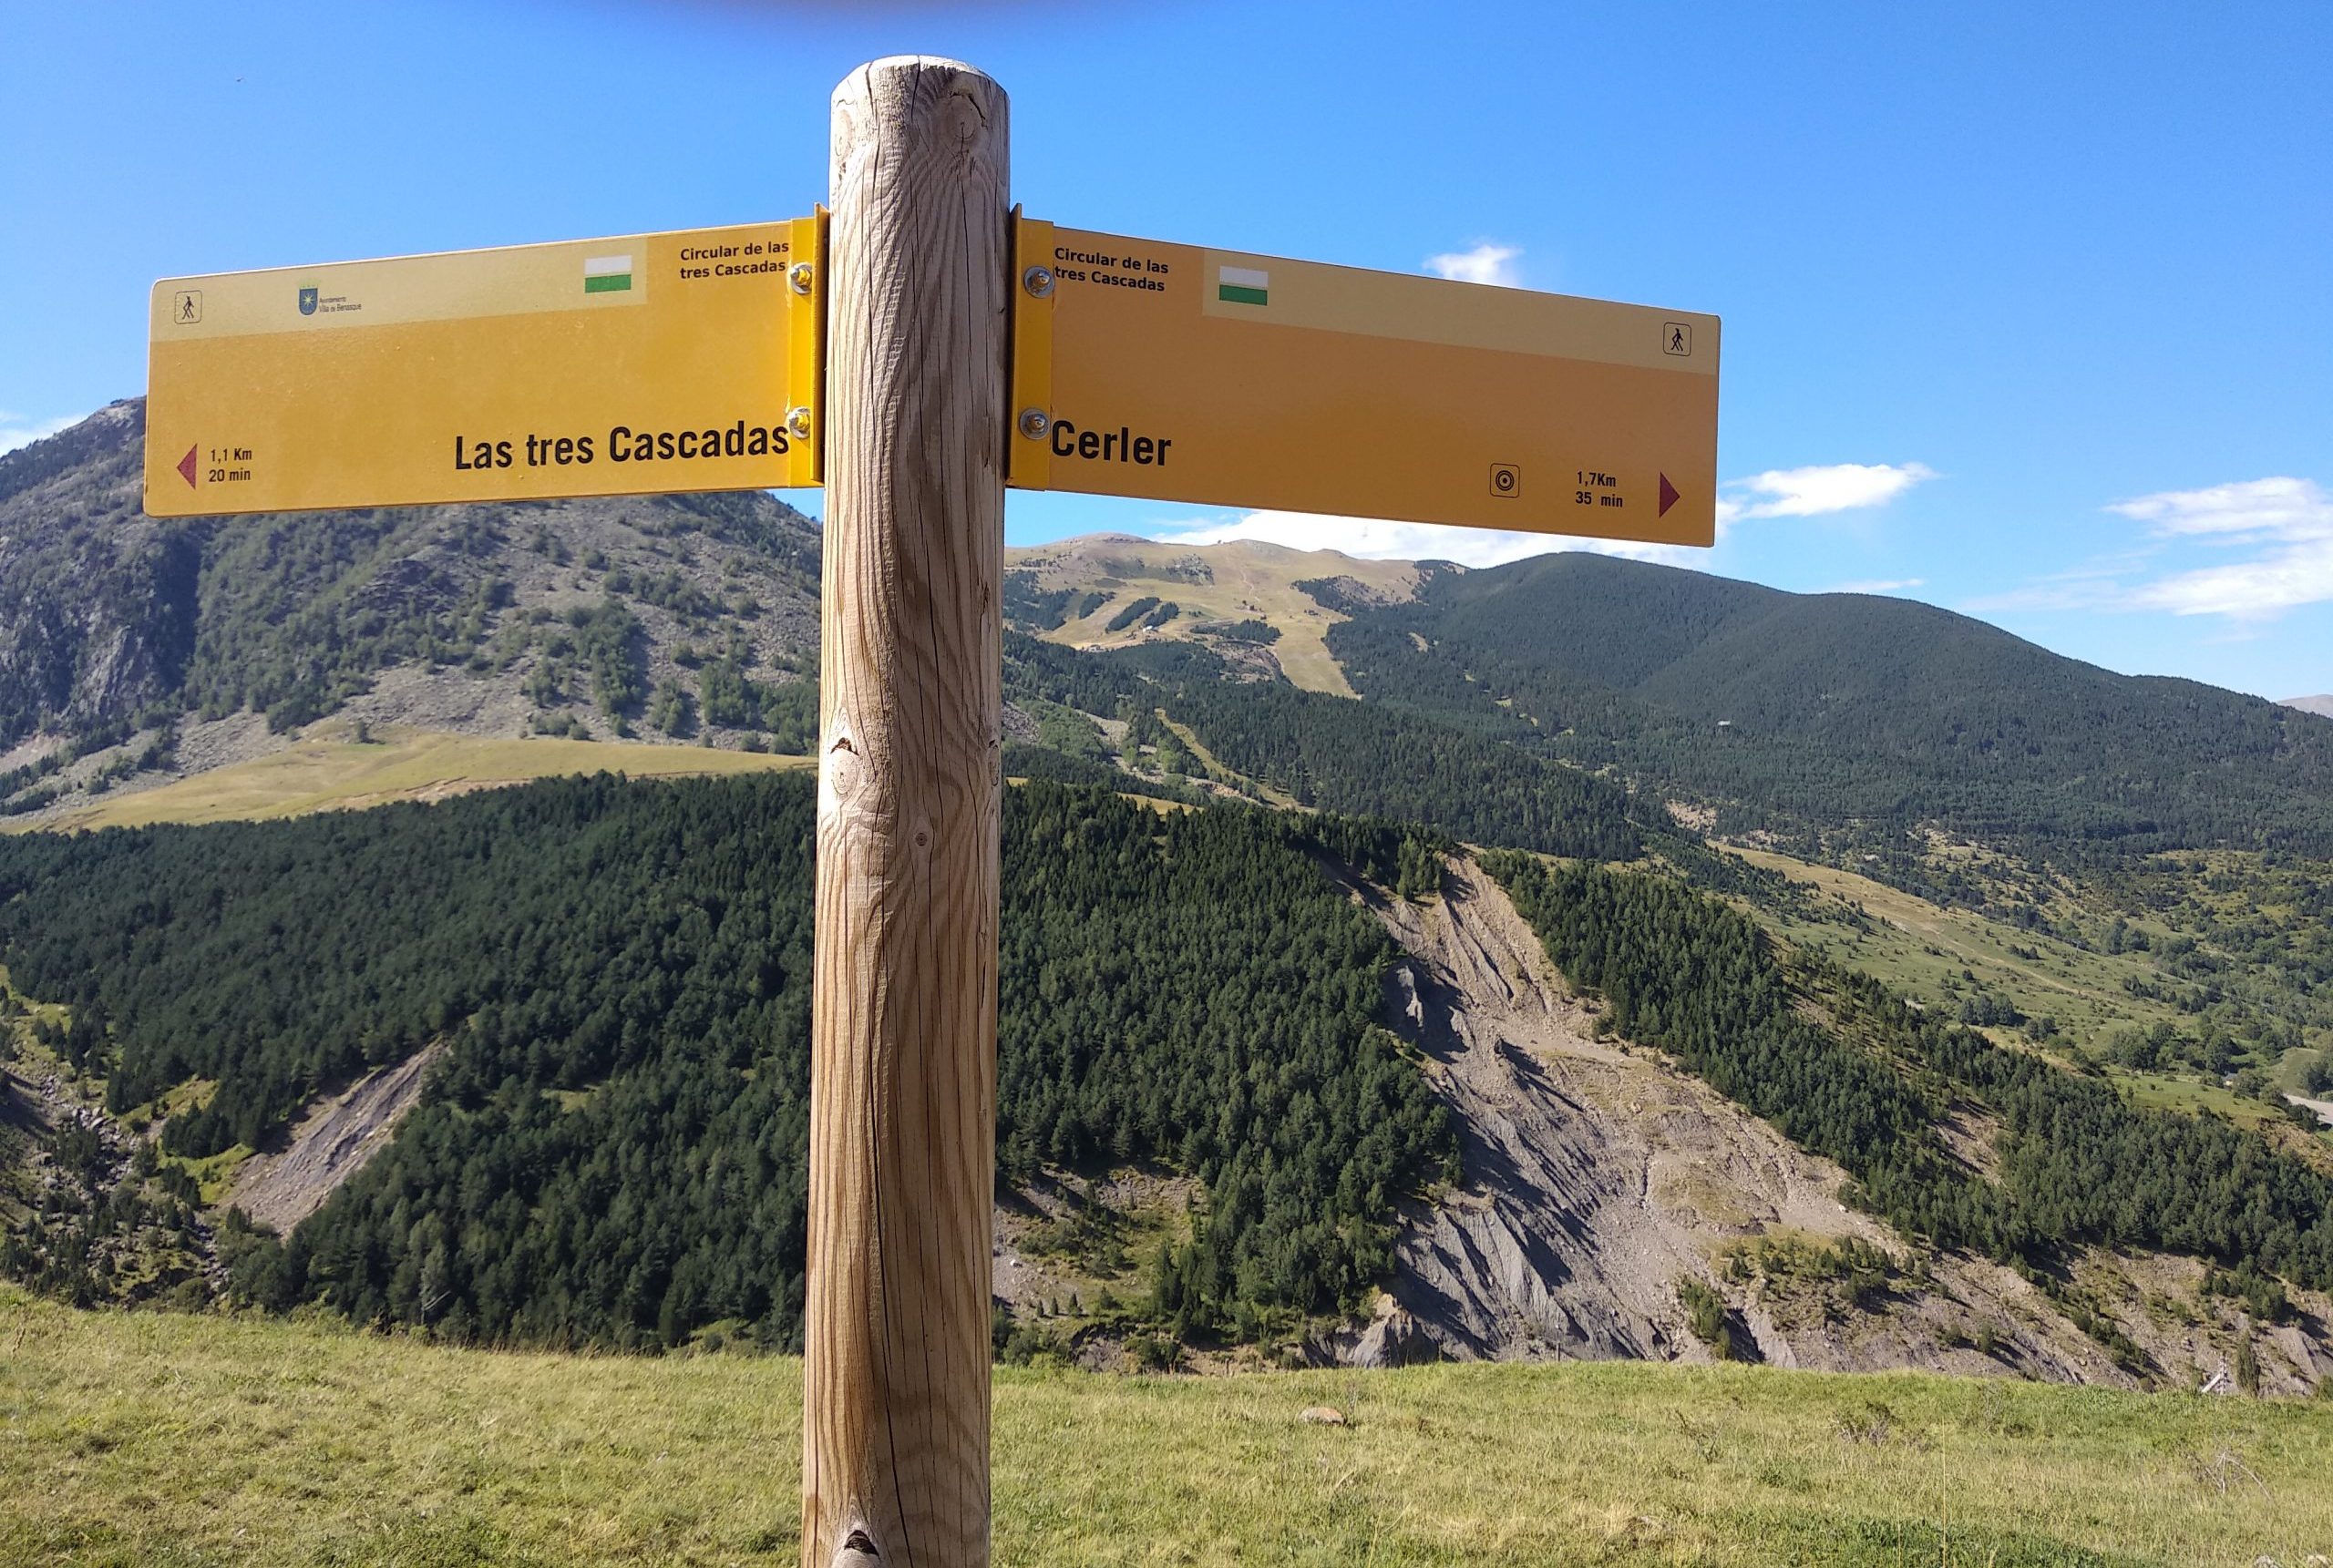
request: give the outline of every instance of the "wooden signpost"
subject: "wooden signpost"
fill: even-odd
[[[1009,235],[1006,95],[987,77],[951,62],[919,58],[881,61],[853,73],[833,95],[831,409],[823,579],[802,1560],[807,1568],[985,1564],[989,1547],[990,1326],[1000,909],[1002,600]]]
[[[145,507],[159,517],[826,484],[801,1560],[807,1568],[968,1568],[989,1562],[991,1250],[999,961],[1003,489],[1016,486],[1691,544],[1713,538],[1719,323],[1715,318],[1063,230],[1011,210],[1006,94],[957,62],[903,56],[856,70],[832,97],[831,213],[775,224],[161,282],[153,294]]]

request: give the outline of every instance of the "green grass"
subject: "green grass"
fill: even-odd
[[[249,1144],[239,1143],[223,1151],[200,1158],[164,1155],[164,1160],[185,1170],[197,1182],[202,1204],[215,1206],[225,1202],[233,1190],[235,1179],[241,1168],[256,1152]]]
[[[2333,1547],[2333,1405],[2109,1392],[1907,1375],[1840,1377],[1753,1368],[1572,1364],[1188,1378],[1118,1378],[1058,1370],[999,1369],[995,1424],[995,1561],[1001,1564],[2249,1564],[2262,1553],[2291,1565]],[[798,1362],[716,1355],[655,1359],[457,1351],[323,1325],[153,1314],[76,1314],[0,1289],[0,1563],[74,1565],[454,1565],[793,1563],[797,1549],[800,1391]],[[1326,1401],[1352,1419],[1344,1430],[1302,1423],[1300,1410]]]
[[[543,777],[607,771],[642,777],[723,774],[809,767],[810,758],[676,745],[543,738],[492,739],[421,732],[367,743],[306,739],[267,757],[187,777],[150,790],[113,794],[37,826],[66,830],[286,817],[321,810],[355,808],[402,800],[434,800],[469,790],[519,784]],[[32,825],[18,823],[0,831],[29,831]]]
[[[2133,1103],[2151,1108],[2174,1110],[2188,1113],[2208,1112],[2234,1123],[2263,1130],[2278,1129],[2290,1125],[2276,1109],[2256,1099],[2244,1098],[2216,1084],[2195,1080],[2114,1069],[2108,1074]]]
[[[2140,1072],[2096,1057],[2114,1030],[2164,1022],[2192,1032],[2200,1021],[2163,1002],[2131,994],[2124,980],[2162,981],[2165,977],[2147,952],[2094,952],[1961,908],[1942,907],[1853,873],[1759,849],[1728,846],[1730,853],[1817,889],[1826,898],[1861,906],[1876,927],[1864,935],[1823,919],[1810,920],[1745,903],[1745,910],[1784,939],[1873,975],[1896,992],[1951,1015],[1972,989],[1964,974],[1973,974],[1983,988],[2010,997],[2026,1014],[2055,1018],[2061,1032],[2038,1049],[2063,1062],[2074,1044],[2090,1048],[2093,1063],[2137,1105],[2191,1113],[2206,1111],[2257,1132],[2324,1168],[2333,1169],[2333,1129],[2312,1132],[2294,1127],[2274,1105],[2230,1093],[2217,1080],[2200,1075]],[[1983,1031],[2003,1045],[2031,1049],[2017,1031],[1995,1028]],[[2152,923],[2149,934],[2161,938],[2174,927]],[[2307,1051],[2294,1051],[2291,1078]]]
[[[1814,948],[1929,1006],[1955,1009],[1970,989],[1962,976],[1965,969],[1987,988],[2009,996],[2030,1015],[2055,1017],[2068,1040],[2094,1043],[2114,1026],[2165,1021],[2192,1027],[2193,1021],[2163,1003],[2129,994],[2123,981],[2156,979],[2157,973],[2145,955],[2085,951],[2050,936],[2026,931],[1966,909],[1943,907],[1870,878],[1770,852],[1732,846],[1732,854],[1862,907],[1877,928],[1862,936],[1835,925],[1783,917],[1763,909],[1752,912],[1791,942]]]

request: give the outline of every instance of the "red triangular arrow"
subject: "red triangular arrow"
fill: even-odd
[[[196,480],[198,445],[190,447],[177,466],[177,470],[190,487],[194,488]]]
[[[1666,476],[1662,473],[1660,477],[1659,499],[1659,515],[1663,517],[1681,497]]]

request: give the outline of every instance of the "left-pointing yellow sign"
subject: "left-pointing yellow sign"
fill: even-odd
[[[774,223],[168,280],[152,295],[145,495],[148,513],[165,516],[807,486],[819,482],[824,214]]]

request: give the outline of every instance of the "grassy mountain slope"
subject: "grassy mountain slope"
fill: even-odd
[[[1599,857],[1633,855],[1656,809],[1634,803],[1617,783],[1536,756],[1430,715],[1296,689],[1282,682],[1240,680],[1222,654],[1187,641],[1155,641],[1107,651],[1071,651],[1010,630],[1005,638],[1007,697],[1036,719],[1035,744],[1007,747],[1008,773],[1166,790],[1178,798],[1196,798],[1195,790],[1259,803],[1403,819],[1467,840]]]
[[[1790,945],[1872,975],[1927,1009],[1981,1029],[1992,1039],[2112,1078],[2142,1102],[2212,1112],[2333,1169],[2333,1139],[2295,1124],[2286,1096],[2318,1094],[2332,1077],[2333,1005],[2320,986],[2333,961],[2333,938],[2317,912],[2324,896],[2318,869],[2268,871],[2256,856],[2220,854],[2199,865],[2151,862],[2133,879],[2130,917],[2091,907],[2062,886],[2009,919],[1957,900],[1939,903],[1854,873],[1752,848],[1729,852],[1786,881],[1745,907]]]
[[[1536,1568],[1547,1563],[1942,1564],[1954,1568],[2108,1568],[2302,1560],[2333,1545],[2333,1406],[2134,1395],[1930,1378],[1576,1364],[1275,1375],[1238,1379],[1123,1378],[1003,1367],[995,1382],[996,1561],[1037,1563],[1230,1563]],[[649,1359],[459,1350],[313,1324],[149,1314],[74,1314],[0,1287],[0,1323],[21,1352],[0,1361],[13,1440],[0,1447],[0,1559],[74,1568],[398,1563],[416,1568],[790,1563],[798,1535],[800,1368],[793,1359],[716,1355]],[[1300,1410],[1336,1406],[1346,1426],[1305,1424]]]
[[[1162,690],[1204,682],[1256,691],[1237,723],[1219,718],[1238,697],[1211,699],[1220,727],[1256,733],[1278,724],[1280,682],[1403,710],[1433,724],[1426,745],[1455,750],[1452,730],[1633,781],[1648,794],[1707,808],[1721,832],[1767,834],[1806,855],[1917,856],[1923,825],[2077,864],[2174,846],[2333,853],[2333,728],[2308,714],[2186,682],[2112,676],[1946,611],[1888,598],[1794,595],[1685,571],[1572,552],[1476,572],[1433,563],[1367,562],[1249,542],[1197,548],[1101,536],[1010,552],[1003,597],[1012,625],[1058,647],[1163,657],[1137,668]],[[0,813],[28,814],[115,785],[252,758],[321,715],[495,737],[538,733],[807,750],[815,703],[816,526],[764,496],[691,497],[154,522],[137,508],[142,405],[128,401],[0,460]],[[1046,688],[1042,696],[1085,715],[1041,736],[1045,713],[1016,703],[1012,739],[1121,765],[1179,760],[1146,733],[1128,744],[1114,726],[1161,705],[1146,689],[1095,702]],[[1246,764],[1193,729],[1228,785],[1266,798],[1301,796],[1294,771]],[[1437,818],[1417,768],[1351,799]]]
[[[1352,695],[1323,635],[1342,615],[1296,586],[1303,580],[1341,577],[1360,602],[1393,602],[1413,594],[1422,572],[1411,562],[1359,560],[1327,551],[1299,551],[1255,540],[1199,548],[1103,534],[1006,552],[1005,607],[1008,622],[1017,630],[1074,648],[1120,647],[1156,639],[1192,641],[1247,657],[1250,669],[1277,670],[1301,689]],[[1146,606],[1139,616],[1122,620],[1137,604]]]
[[[436,733],[387,731],[365,741],[302,738],[279,752],[138,791],[107,793],[76,808],[48,815],[39,825],[56,831],[274,819],[324,810],[362,808],[400,801],[427,801],[543,778],[609,773],[641,778],[714,775],[809,768],[808,756],[628,742],[538,737],[494,739]],[[23,821],[0,825],[0,832],[30,830]]]

